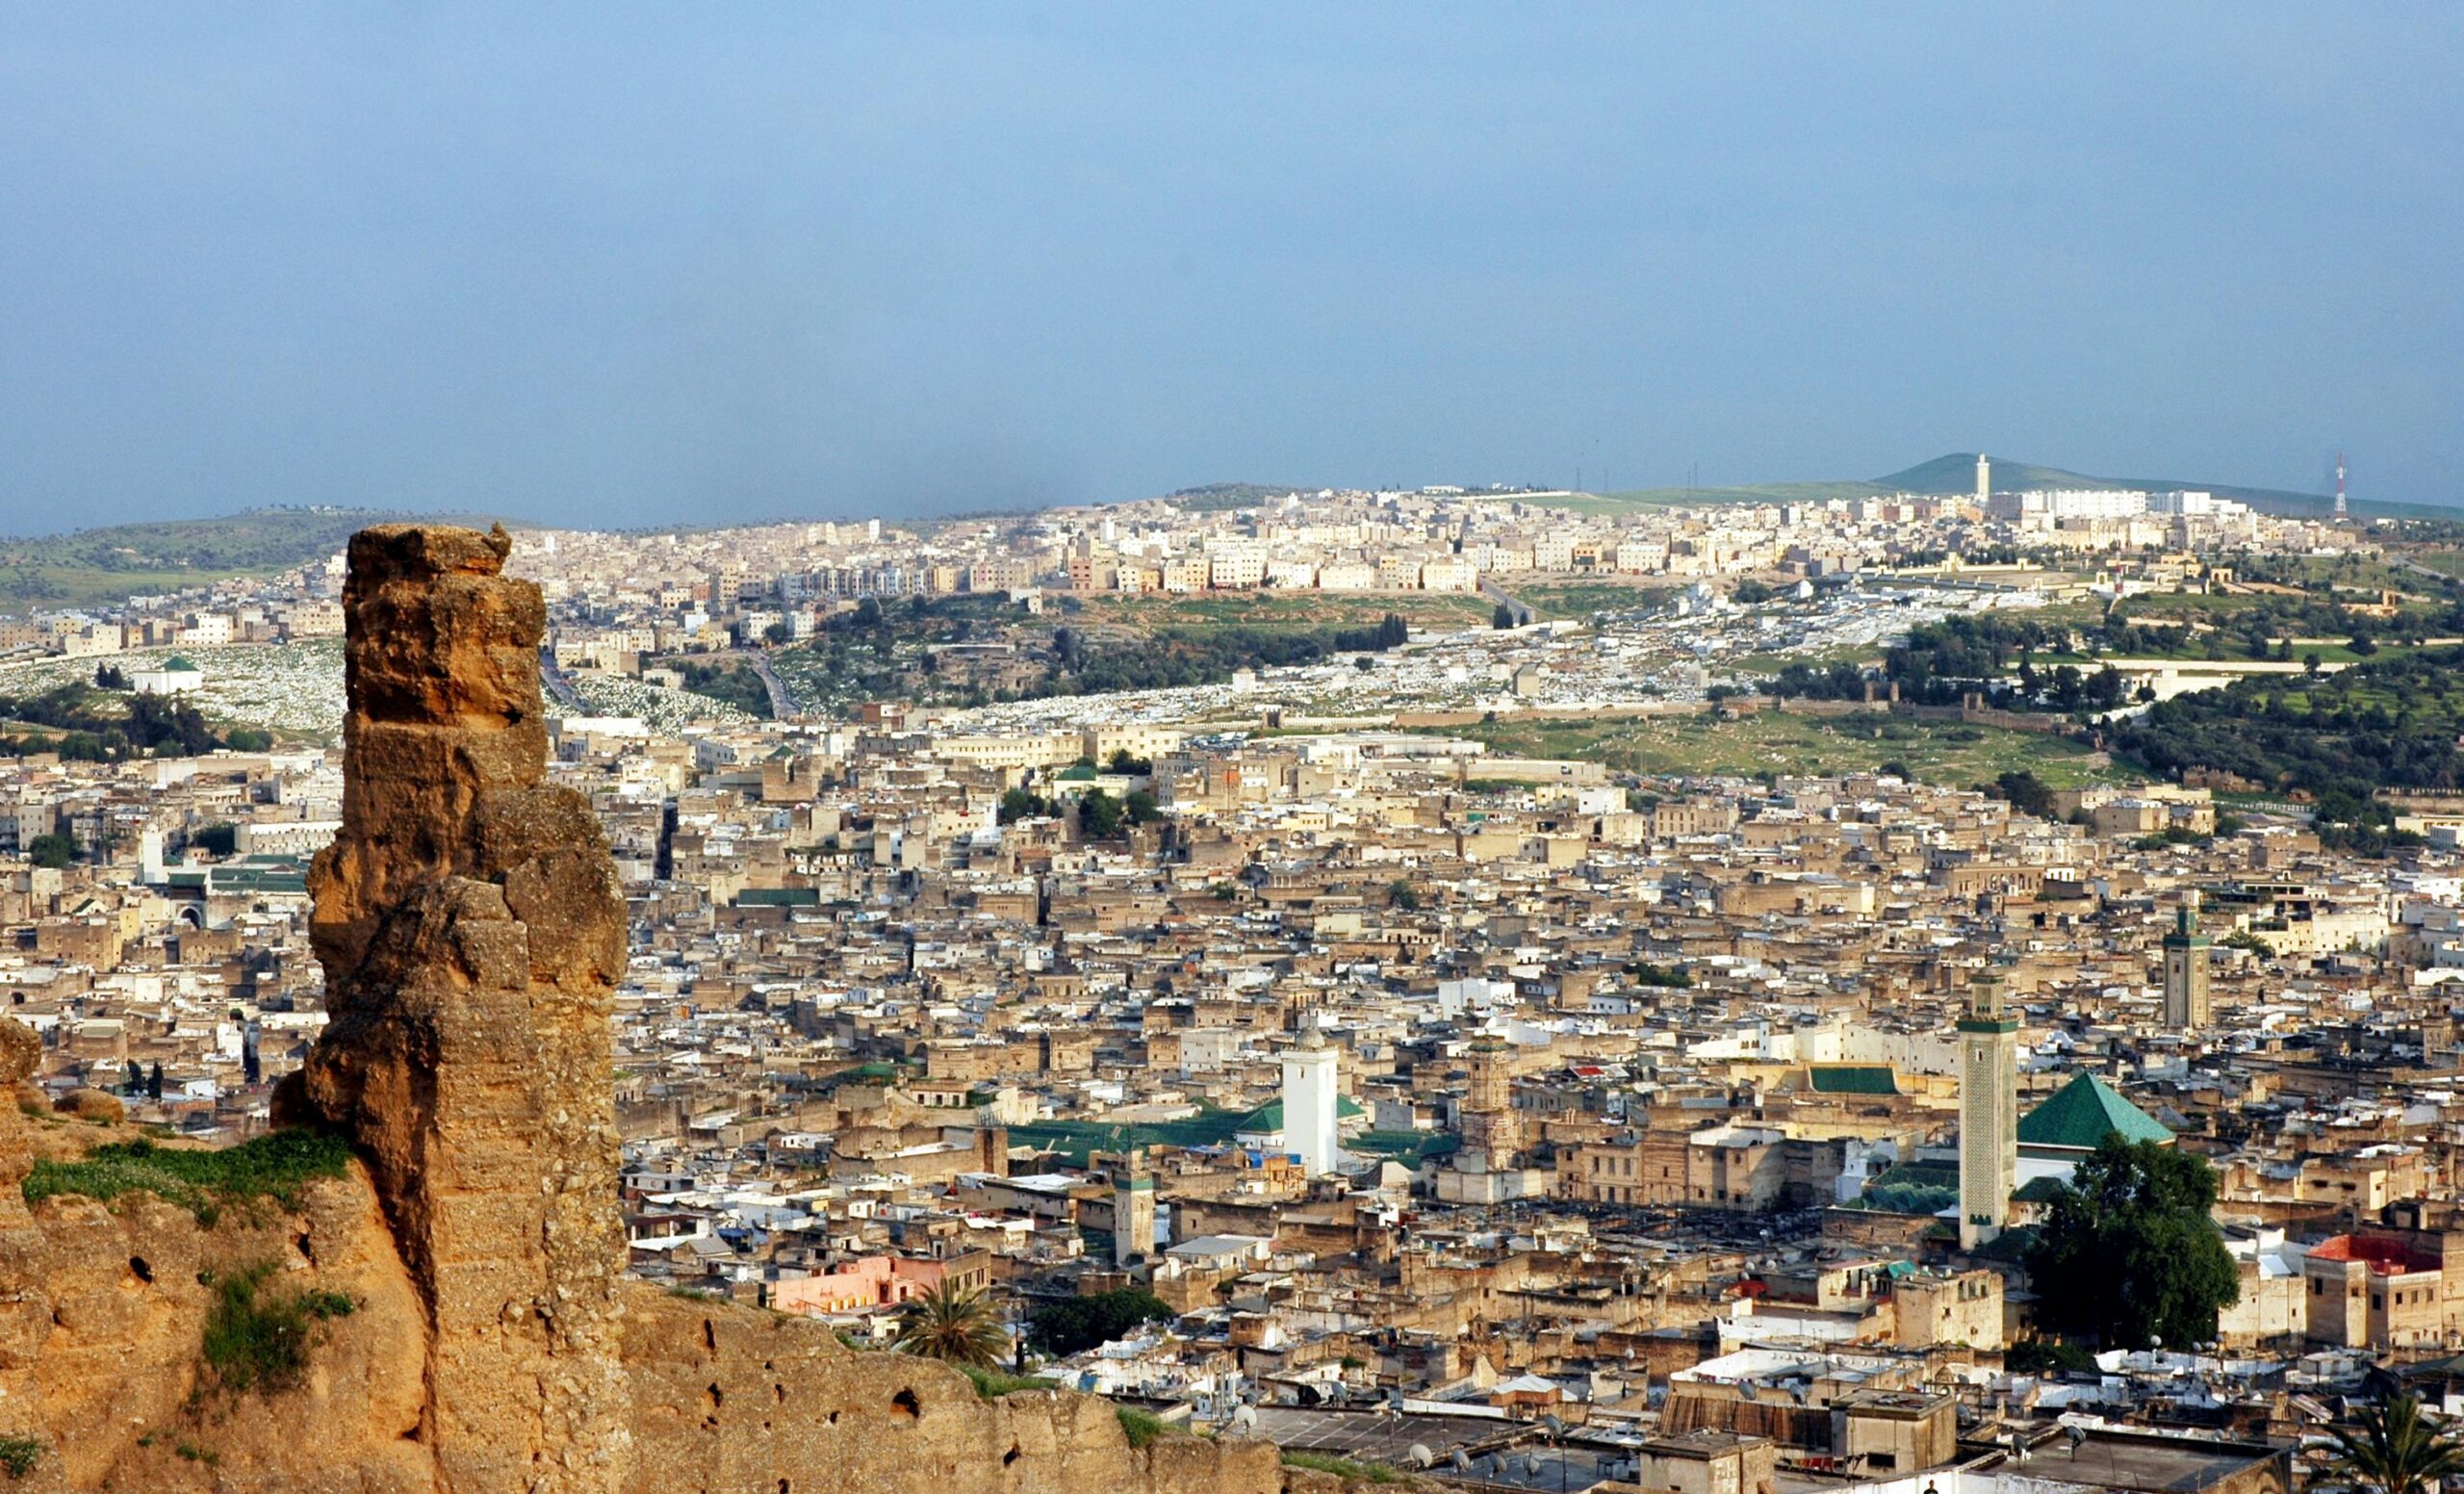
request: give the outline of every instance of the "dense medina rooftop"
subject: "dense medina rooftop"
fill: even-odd
[[[1182,629],[1309,628],[1275,591],[1119,594],[1121,567],[1265,547],[1418,551],[1450,499],[1360,496],[1271,533],[1238,516],[1060,516],[916,536],[801,527],[729,536],[526,538],[514,556],[550,593],[548,778],[584,797],[606,837],[629,925],[611,1036],[628,1273],[669,1291],[752,1301],[886,1347],[914,1298],[981,1290],[1030,1376],[1142,1401],[1174,1427],[1266,1427],[1295,1446],[1487,1481],[1632,1481],[1680,1455],[1819,1478],[1889,1439],[1904,1468],[2092,1428],[2091,1452],[2262,1469],[2383,1374],[2426,1373],[2459,1330],[2428,1301],[2331,1318],[2312,1283],[2417,1275],[2446,1251],[2459,1042],[2446,1002],[2464,872],[2434,793],[2363,847],[2292,787],[2150,774],[2051,700],[1894,701],[1888,655],[2061,629],[2074,650],[2124,637],[2076,620],[2148,598],[2221,603],[2193,551],[2154,571],[1885,575],[1881,558],[1957,514],[1656,514],[1604,575],[1525,567],[1481,574],[1557,615],[1500,628],[1483,592],[1301,590],[1374,644],[1276,664],[1205,654],[1219,683],[978,704],[936,694],[960,673],[1043,692],[1059,648],[1196,649]],[[313,709],[340,702],[326,570],[127,612],[111,652],[98,617],[54,632],[0,683],[33,711],[109,723],[176,652],[202,679],[180,692],[221,744],[197,755],[32,753],[0,765],[15,809],[11,1008],[39,1039],[42,1104],[99,1105],[208,1143],[253,1136],[328,1022],[330,994],[309,946],[308,865],[345,819],[339,747]],[[2143,1142],[2206,1171],[2205,1235],[2236,1291],[2183,1343],[2117,1342],[2056,1305],[2045,1232],[2076,1228],[2064,1191],[2109,1146]],[[887,659],[901,691],[801,714],[796,692]],[[2196,1021],[2176,1021],[2167,947],[2189,909],[2205,988]],[[1979,1084],[1963,1046],[1989,987],[2009,1064]],[[1759,688],[1794,664],[1860,686],[1796,698]],[[2142,1439],[2189,1399],[2206,1418],[2195,1448]],[[1480,509],[1506,564],[1542,519]],[[1110,557],[1116,589],[1074,586],[1068,561]],[[1354,1434],[1399,1401],[1413,1441]]]

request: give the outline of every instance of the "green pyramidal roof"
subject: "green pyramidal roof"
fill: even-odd
[[[2118,1133],[2127,1142],[2171,1142],[2173,1133],[2092,1073],[2082,1072],[2064,1088],[2018,1121],[2017,1140],[2022,1145],[2092,1150],[2107,1134]]]

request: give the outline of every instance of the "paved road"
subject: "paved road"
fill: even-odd
[[[1536,620],[1536,613],[1532,607],[1513,596],[1489,579],[1483,578],[1479,582],[1480,594],[1508,608],[1511,620],[1516,627],[1527,626]]]
[[[550,696],[570,710],[581,712],[587,709],[570,680],[555,663],[552,650],[542,646],[540,653],[542,683]]]
[[[2457,581],[2459,578],[2420,564],[2408,559],[2394,559],[2389,562],[2392,566],[2416,573],[2425,577],[2443,583],[2451,583]]]
[[[761,680],[768,693],[772,718],[783,721],[791,718],[796,712],[791,697],[772,669],[766,651],[757,649],[739,651]]]

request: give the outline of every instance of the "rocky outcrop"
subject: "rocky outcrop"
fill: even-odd
[[[1175,1436],[1133,1449],[1107,1402],[1040,1390],[986,1401],[961,1373],[921,1358],[849,1351],[823,1325],[661,1293],[622,1277],[625,1246],[615,1201],[610,1007],[624,954],[624,911],[602,833],[580,797],[547,784],[536,652],[545,618],[536,588],[502,577],[503,535],[392,526],[356,535],[349,551],[346,823],[311,876],[332,1019],[304,1070],[278,1095],[279,1119],[343,1132],[358,1161],[284,1199],[215,1216],[140,1188],[103,1199],[22,1187],[39,1156],[72,1158],[127,1133],[103,1115],[85,1121],[0,1105],[0,1436],[39,1450],[22,1487],[352,1491],[356,1494],[1270,1494],[1282,1481],[1272,1447]],[[234,1270],[350,1305],[313,1328],[313,1367],[295,1382],[234,1393],[209,1367],[202,1340]],[[0,1018],[0,1089],[23,1080],[39,1050],[21,1027]]]
[[[624,955],[625,914],[606,843],[585,800],[543,782],[546,738],[537,667],[545,612],[537,587],[500,575],[508,539],[459,529],[387,525],[353,536],[345,599],[347,699],[343,827],[311,872],[316,950],[325,967],[330,1019],[290,1105],[346,1131],[369,1164],[400,1254],[427,1308],[426,1413],[421,1431],[446,1490],[584,1491],[615,1488],[628,1465],[618,1281],[625,1248],[612,1180],[619,1153],[612,1096],[610,1008]]]

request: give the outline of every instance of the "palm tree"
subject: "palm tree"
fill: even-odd
[[[946,1278],[900,1306],[893,1348],[901,1352],[978,1368],[995,1368],[1008,1342],[991,1302],[982,1292],[962,1289]]]
[[[2464,1471],[2464,1445],[2423,1416],[2419,1398],[2409,1394],[2359,1412],[2357,1430],[2329,1429],[2337,1446],[2328,1475],[2377,1494],[2434,1494],[2447,1477]]]

